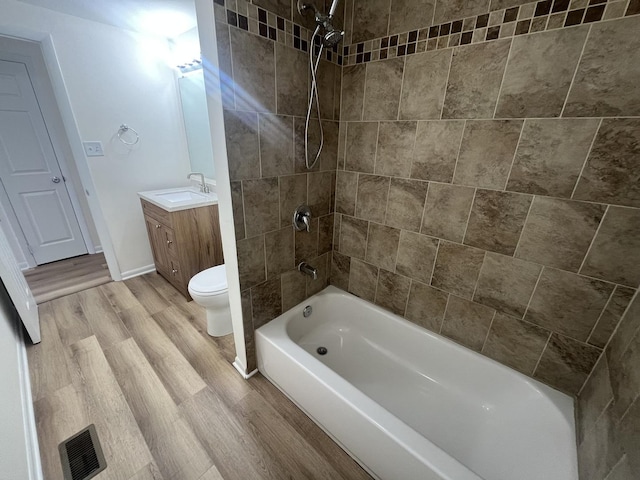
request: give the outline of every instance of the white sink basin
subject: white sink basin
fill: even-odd
[[[218,198],[216,193],[201,193],[197,188],[191,187],[178,187],[152,191],[138,192],[138,196],[155,205],[165,210],[170,212],[211,205],[218,203]]]
[[[207,198],[204,194],[195,192],[188,190],[181,190],[179,191],[163,193],[156,194],[156,196],[165,201],[173,203],[191,201],[200,201]]]

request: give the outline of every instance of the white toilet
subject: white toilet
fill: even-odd
[[[227,335],[232,333],[232,324],[229,303],[226,272],[225,264],[201,271],[190,279],[188,286],[188,290],[194,301],[206,309],[207,323],[207,331],[209,335],[216,337]]]

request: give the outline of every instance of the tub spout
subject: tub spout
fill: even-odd
[[[311,266],[305,262],[301,262],[298,266],[298,270],[304,274],[309,276],[313,278],[313,280],[317,280],[317,269]]]

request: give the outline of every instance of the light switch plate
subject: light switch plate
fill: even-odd
[[[102,143],[99,141],[86,141],[82,143],[86,155],[90,157],[95,156],[104,156],[104,153]]]

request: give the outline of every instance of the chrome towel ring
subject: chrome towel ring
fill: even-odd
[[[129,146],[134,145],[138,143],[140,138],[138,132],[134,129],[130,127],[125,124],[121,124],[117,133],[118,139],[124,144]],[[136,138],[132,141],[128,141],[123,137],[127,132],[131,132]]]

